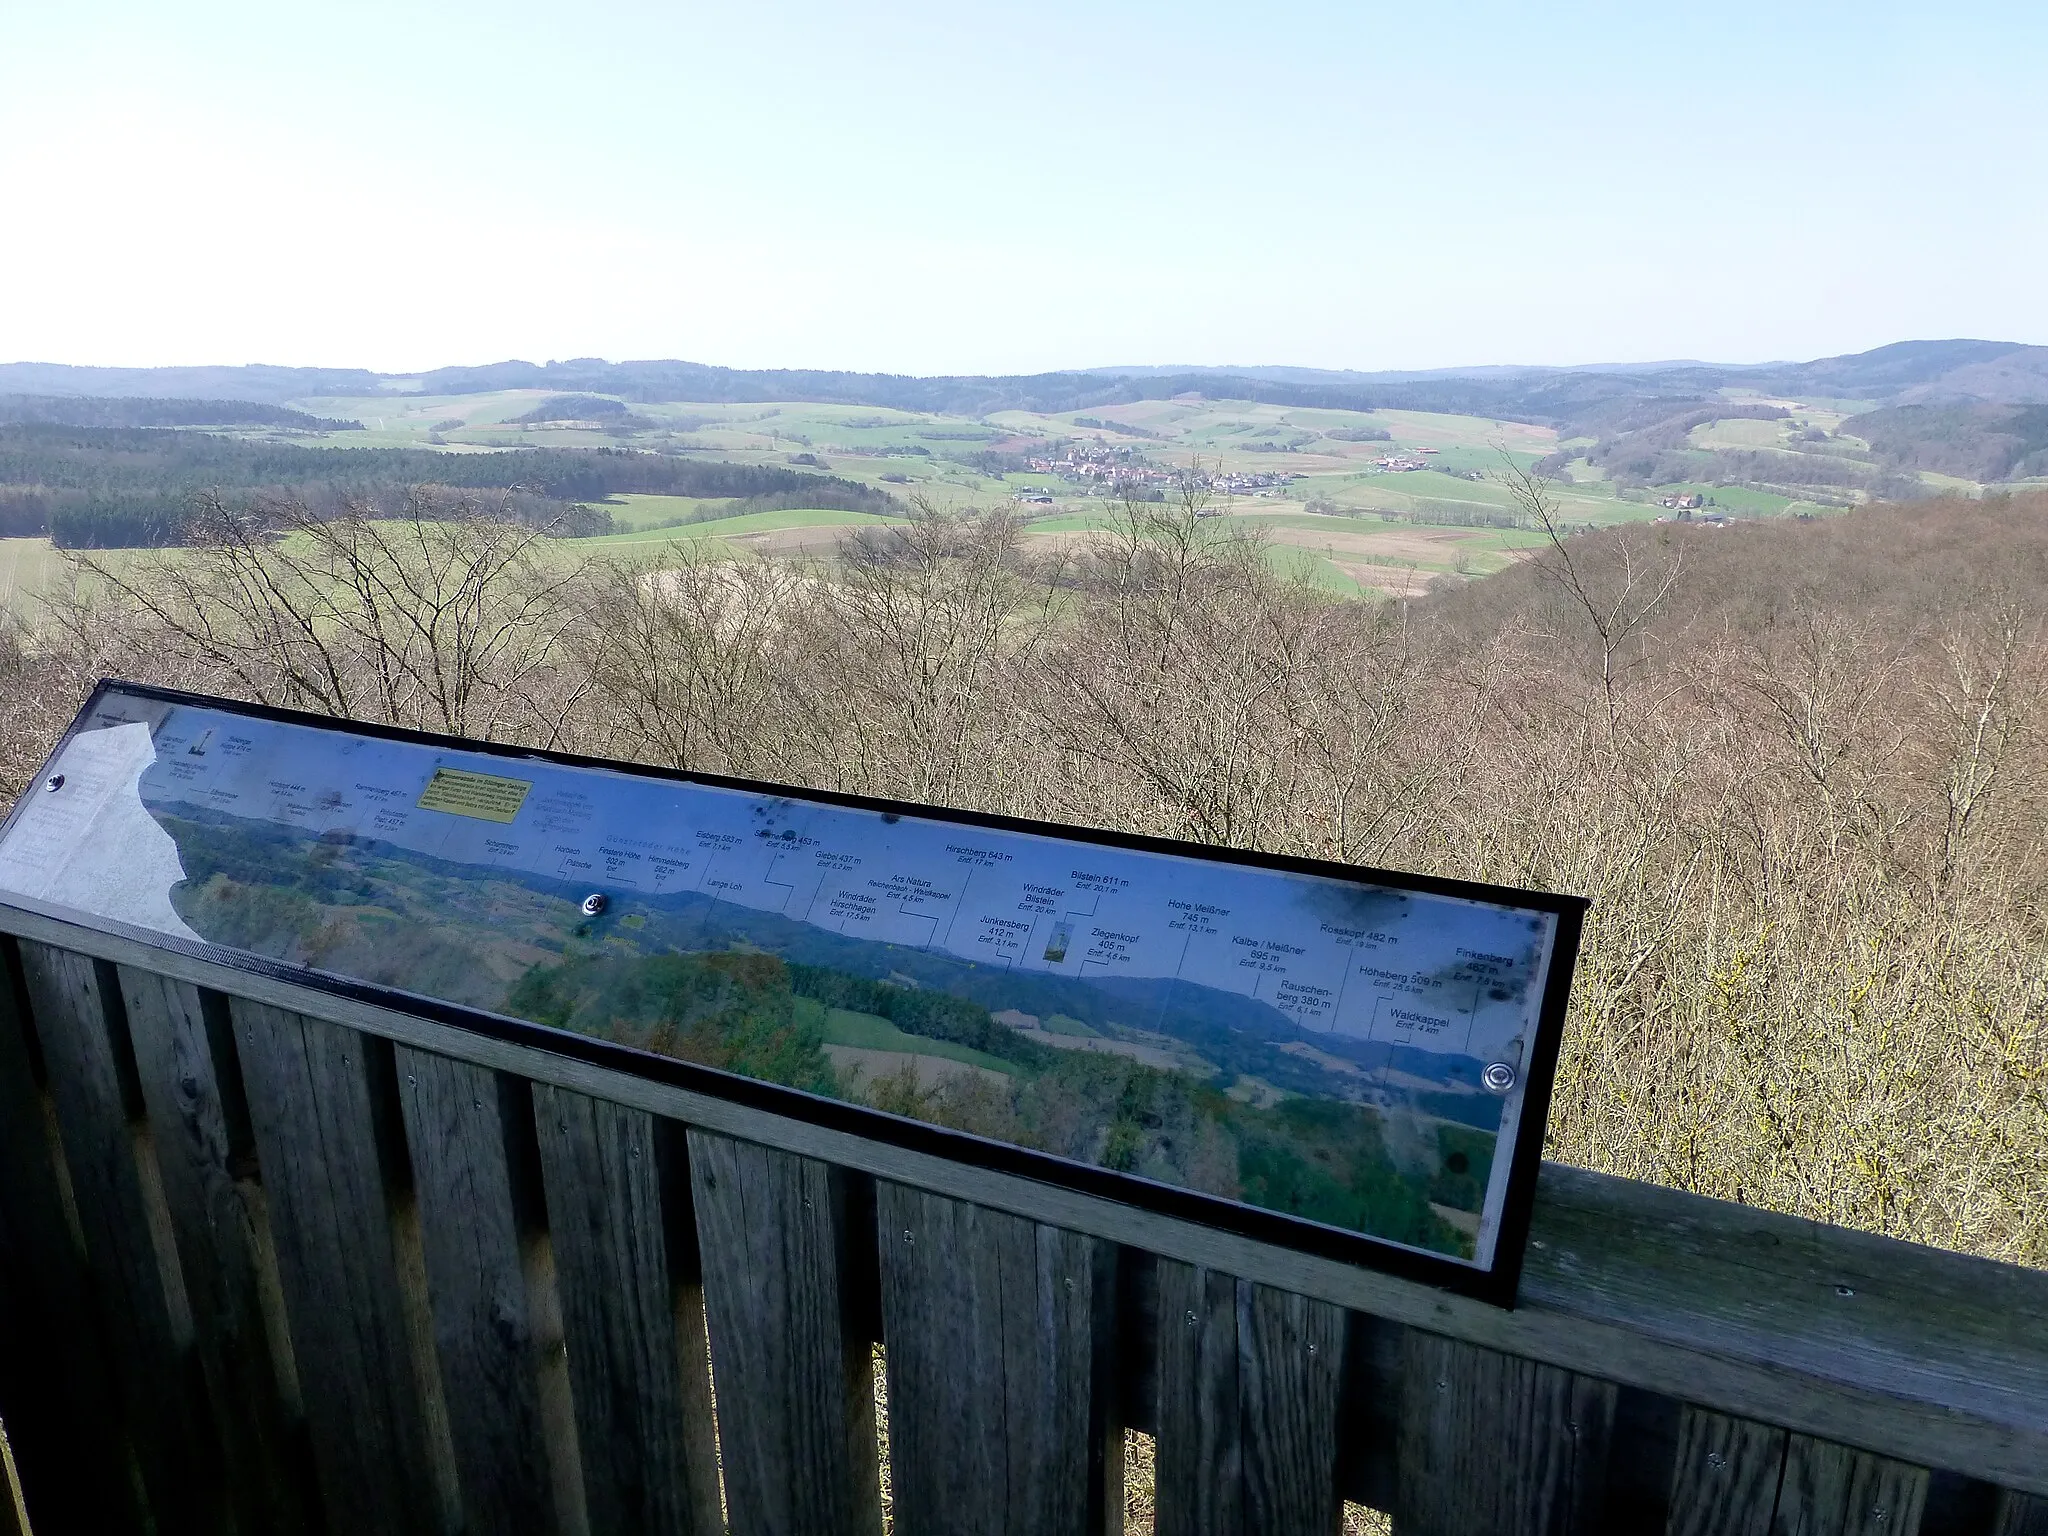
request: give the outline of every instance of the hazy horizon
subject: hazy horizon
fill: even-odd
[[[854,12],[802,0],[774,9],[643,3],[301,9],[212,0],[168,10],[129,0],[15,10],[0,57],[0,188],[23,231],[0,248],[0,355],[85,365],[154,366],[196,357],[339,358],[383,372],[415,372],[459,358],[614,356],[927,374],[1046,372],[1088,358],[1279,358],[1288,366],[1378,371],[1473,366],[1458,359],[1809,358],[1857,352],[1904,337],[1992,336],[2048,344],[2048,301],[2035,254],[2048,240],[2036,84],[2048,66],[2048,13],[2004,2],[1960,10],[1905,3],[1683,11],[1582,0],[1538,14],[1494,0],[1415,12],[1305,0],[1254,14],[1215,4],[1048,5],[1023,18],[922,2]]]
[[[254,368],[361,370],[393,377],[416,377],[443,368],[478,368],[507,363],[542,365],[593,360],[613,365],[677,361],[738,371],[789,369],[917,377],[995,377],[989,370],[927,371],[854,366],[826,368],[808,363],[743,364],[702,357],[604,355],[586,352],[552,357],[503,355],[449,359],[416,368],[382,369],[351,360],[258,358],[242,361],[184,359],[159,363],[107,362],[80,363],[54,357],[0,357],[0,367],[24,366],[135,371]],[[1294,369],[1338,373],[1454,373],[1483,370],[1637,371],[1665,368],[1757,369],[1816,361],[1790,355],[1758,359],[1671,358],[1613,359],[1561,362],[1528,360],[1431,362],[1386,369],[1302,363],[1284,360],[1199,362],[1181,359],[1152,362],[1125,361],[1087,365],[1060,364],[1028,371],[1034,374],[1108,375],[1135,369],[1163,372],[1250,372],[1269,369]],[[1875,344],[1879,347],[1899,342],[2006,341],[1996,337],[1913,337]]]

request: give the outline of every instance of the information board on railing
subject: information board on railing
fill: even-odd
[[[527,752],[119,684],[101,685],[0,832],[0,902],[403,1008],[431,999],[445,1017],[857,1133],[1505,1300],[1518,1268],[1582,905],[1577,899]]]

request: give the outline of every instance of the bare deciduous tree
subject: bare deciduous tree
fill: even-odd
[[[489,738],[527,729],[550,718],[538,693],[565,634],[580,620],[573,573],[545,558],[547,528],[507,520],[477,501],[420,488],[391,516],[370,502],[349,501],[338,516],[320,517],[296,500],[270,499],[242,508],[210,494],[195,503],[191,548],[126,563],[89,555],[75,557],[82,573],[161,628],[192,664],[254,700]]]
[[[810,576],[775,562],[739,562],[707,555],[694,545],[667,550],[651,564],[621,562],[592,573],[588,605],[594,620],[569,634],[566,651],[590,678],[608,709],[616,748],[664,765],[746,776],[797,778],[807,771],[783,719],[780,696],[816,601]]]
[[[1404,603],[1332,603],[1278,569],[1192,474],[1170,501],[1127,501],[1101,535],[1021,541],[1010,519],[924,508],[810,563],[763,561],[705,543],[634,562],[536,538],[485,509],[423,500],[393,516],[225,518],[204,547],[164,558],[93,557],[33,634],[0,643],[0,769],[16,784],[93,675],[109,672],[611,755],[1588,894],[1593,898],[1551,1121],[1552,1156],[1752,1202],[2031,1262],[2048,1262],[2048,982],[2039,943],[2048,897],[2048,501],[1865,509],[1834,523],[1571,533],[1543,481],[1525,475],[1517,496],[1546,547],[1527,565]],[[906,1081],[872,1091],[968,1129],[993,1127],[1014,1105]]]
[[[1504,468],[1496,474],[1524,515],[1550,542],[1537,567],[1588,624],[1598,653],[1597,674],[1608,727],[1613,729],[1622,717],[1617,697],[1622,675],[1636,659],[1640,637],[1678,583],[1683,564],[1682,546],[1658,550],[1654,533],[1637,524],[1619,524],[1600,535],[1615,557],[1609,570],[1597,577],[1565,534],[1550,480],[1523,466],[1503,452]]]

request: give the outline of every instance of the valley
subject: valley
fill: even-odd
[[[1195,495],[1224,526],[1261,536],[1274,567],[1333,597],[1409,596],[1503,570],[1543,544],[1498,477],[1508,465],[1550,477],[1564,530],[1660,518],[1718,523],[1838,513],[1868,502],[2038,484],[2048,475],[2046,348],[1929,341],[1809,364],[1735,369],[1676,363],[1620,372],[1534,368],[1398,376],[1277,369],[1108,370],[1018,378],[924,379],[792,371],[752,373],[679,363],[516,363],[399,377],[340,370],[216,369],[94,370],[0,364],[0,430],[0,604],[25,613],[67,573],[53,547],[177,543],[183,503],[204,486],[235,496],[369,494],[383,505],[423,482],[510,499],[556,534],[562,554],[661,563],[673,548],[729,558],[828,557],[845,537],[918,503],[1009,512],[1030,546],[1051,554],[1084,545],[1109,524],[1121,499]]]

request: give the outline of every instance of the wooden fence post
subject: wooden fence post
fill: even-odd
[[[1345,1319],[1340,1309],[1176,1261],[1160,1261],[1157,1337],[1159,1393],[1155,1461],[1158,1536],[1277,1536],[1297,1532],[1335,1532],[1341,1514],[1337,1488],[1337,1425],[1345,1347]]]
[[[83,1255],[76,1239],[60,1154],[51,1141],[34,1064],[36,1043],[14,939],[0,934],[0,1268],[10,1283],[5,1316],[0,1319],[0,1410],[7,1418],[24,1499],[44,1536],[142,1531],[147,1517]]]
[[[230,1498],[244,1528],[285,1533],[307,1529],[315,1496],[302,1413],[287,1401],[280,1384],[295,1372],[290,1362],[274,1358],[273,1333],[287,1349],[289,1340],[264,1311],[269,1234],[260,1227],[261,1189],[254,1184],[255,1157],[225,998],[204,996],[191,985],[125,967],[118,973],[173,1234],[183,1270],[195,1339],[226,1461]]]
[[[719,1435],[730,1522],[734,1530],[778,1536],[828,1531],[879,1536],[881,1528],[872,1373],[867,1345],[848,1317],[849,1273],[845,1176],[824,1164],[694,1130],[688,1143],[719,1415]]]
[[[1405,1347],[1394,1517],[1404,1536],[1567,1536],[1598,1531],[1603,1518],[1608,1448],[1617,1398],[1614,1385],[1411,1328]]]
[[[900,1536],[1047,1536],[1102,1528],[1106,1520],[1103,1403],[1095,1378],[1100,1359],[1097,1286],[1114,1283],[1097,1240],[884,1181],[877,1186],[877,1224],[888,1379],[894,1519]]]
[[[551,1237],[558,1265],[585,1494],[592,1531],[623,1536],[708,1536],[721,1528],[714,1428],[701,1301],[672,1262],[669,1201],[687,1199],[686,1172],[662,1168],[661,1124],[648,1113],[545,1085],[532,1095]]]
[[[238,999],[231,1009],[255,1138],[270,1206],[280,1277],[330,1531],[430,1532],[441,1525],[443,1492],[431,1460],[387,1191],[369,1055],[373,1043],[350,1030]]]
[[[1919,1526],[1928,1488],[1928,1473],[1922,1468],[1796,1434],[1788,1439],[1785,1467],[1772,1526],[1772,1536],[1913,1536]]]
[[[152,1152],[136,1128],[143,1115],[113,966],[79,955],[29,944],[20,954],[31,1007],[36,1020],[86,1253],[154,1521],[162,1533],[214,1530],[225,1515],[225,1491],[218,1449],[192,1353],[192,1322]]]
[[[420,1215],[421,1239],[435,1342],[464,1517],[469,1530],[555,1536],[560,1495],[550,1482],[554,1459],[544,1437],[541,1407],[542,1349],[532,1320],[507,1134],[531,1133],[524,1093],[517,1096],[529,1127],[509,1126],[500,1078],[489,1070],[400,1046],[394,1061]]]

